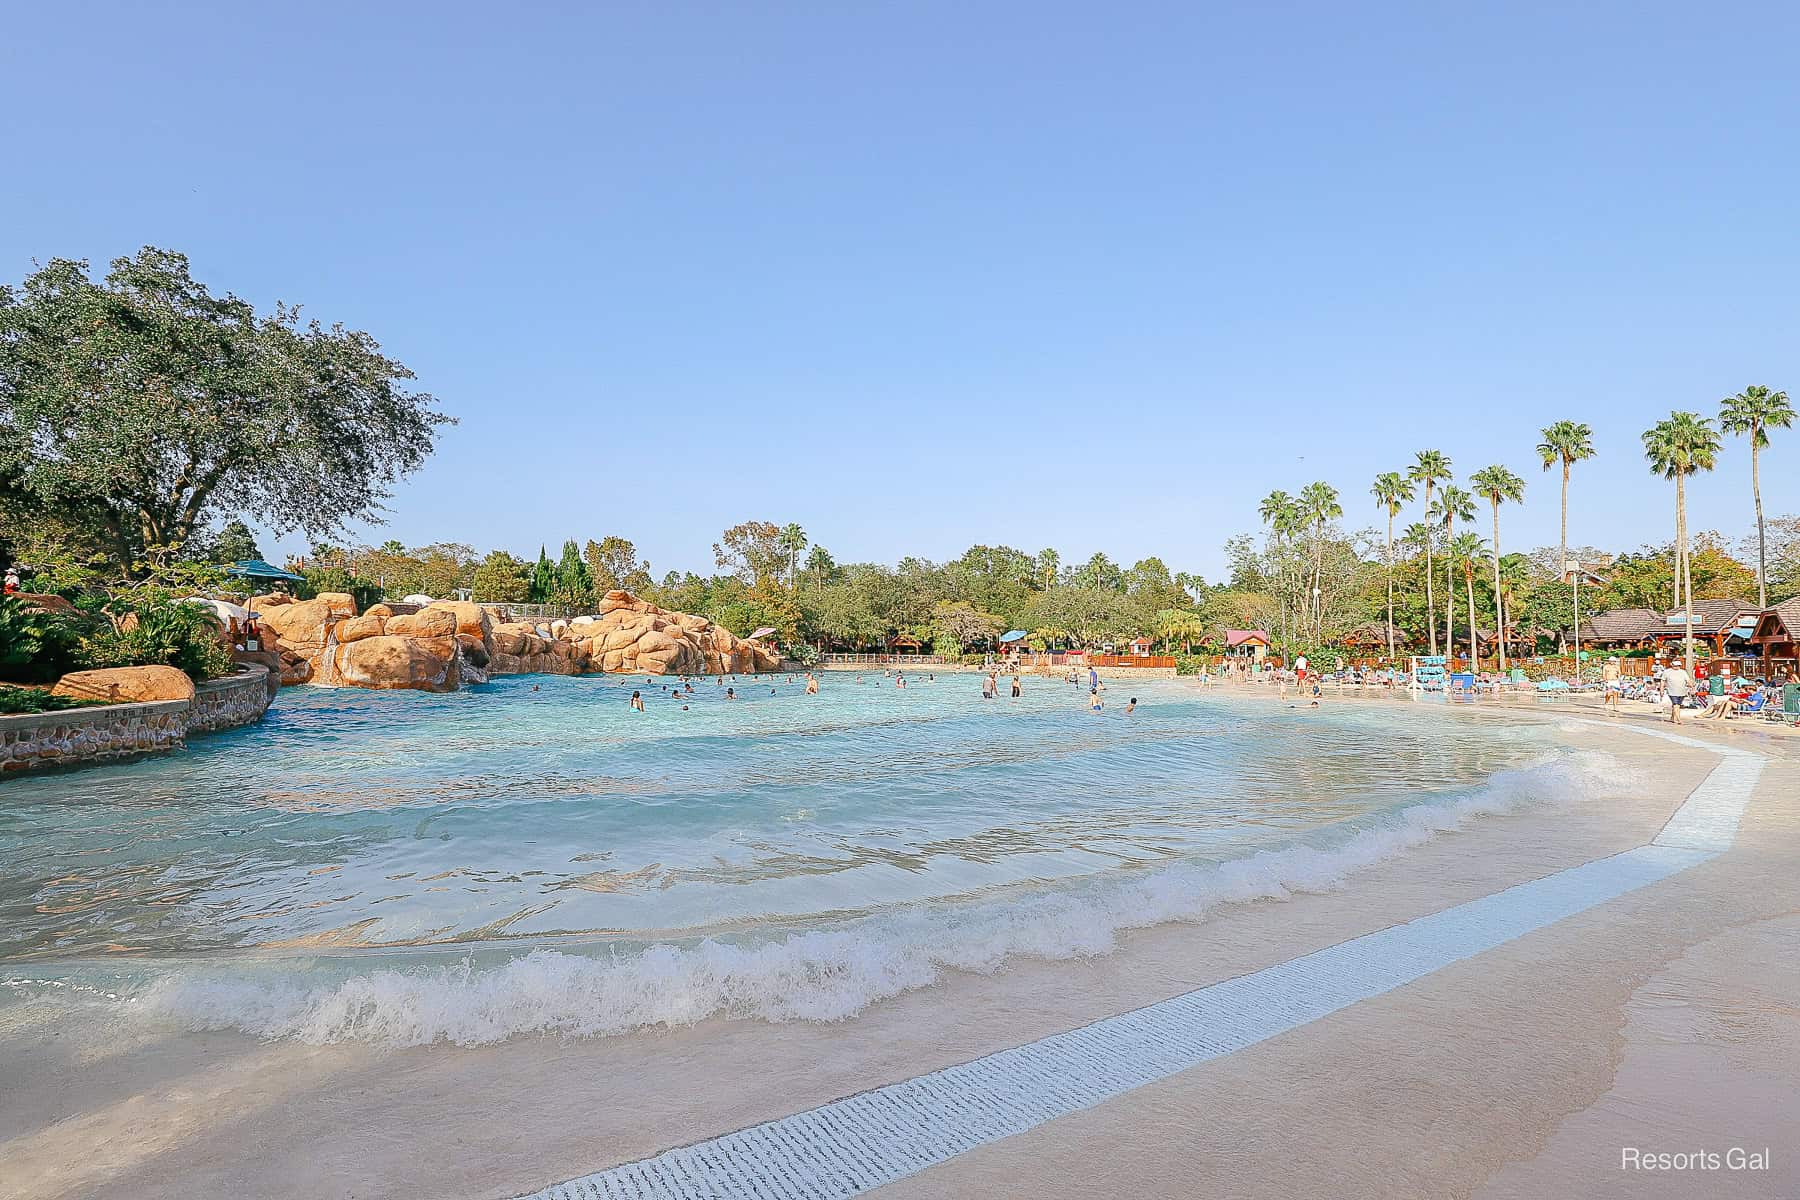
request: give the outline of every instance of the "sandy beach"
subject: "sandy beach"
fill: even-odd
[[[1481,819],[1355,875],[1339,890],[1227,907],[1201,922],[1125,933],[1115,953],[1074,962],[1015,961],[993,976],[959,974],[835,1024],[726,1021],[593,1041],[521,1038],[491,1047],[407,1049],[265,1043],[239,1034],[69,1029],[45,1005],[16,1005],[0,1035],[0,1197],[509,1197],[1046,1036],[1282,961],[1648,842],[1719,760],[1713,753],[1583,721],[1561,720],[1559,738],[1613,756],[1618,784],[1585,801]],[[1800,1188],[1791,1132],[1800,1059],[1800,886],[1791,867],[1800,821],[1800,742],[1751,730],[1726,734],[1691,722],[1681,732],[1768,757],[1732,850],[1711,861],[1247,1049],[931,1167],[881,1190],[896,1196],[1687,1196],[1788,1196]],[[1625,1147],[1657,1152],[1770,1148],[1767,1169],[1651,1172],[1620,1167]],[[1469,721],[1558,718],[1484,706]]]

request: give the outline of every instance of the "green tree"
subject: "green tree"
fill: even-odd
[[[999,618],[993,614],[982,611],[965,601],[939,601],[933,608],[934,645],[938,640],[954,647],[958,656],[973,644],[990,641],[1001,632],[1002,624]]]
[[[1447,543],[1446,559],[1458,569],[1464,578],[1468,623],[1467,628],[1470,668],[1474,669],[1479,660],[1479,652],[1475,605],[1475,571],[1487,550],[1479,536],[1464,532]],[[1446,648],[1449,655],[1454,656],[1454,630],[1447,624],[1446,631]]]
[[[300,320],[299,309],[282,304],[263,316],[234,294],[217,297],[191,276],[185,256],[147,246],[134,257],[115,259],[103,282],[90,279],[86,261],[53,259],[15,289],[0,287],[0,478],[46,512],[95,529],[122,562],[184,544],[216,514],[245,514],[274,530],[328,531],[375,517],[394,483],[423,464],[448,418],[432,409],[432,396],[403,386],[415,376],[364,332]]]
[[[1721,402],[1720,429],[1727,434],[1746,436],[1750,441],[1753,494],[1758,543],[1757,581],[1759,607],[1768,608],[1766,533],[1760,484],[1759,450],[1769,444],[1768,429],[1773,428],[1790,428],[1796,417],[1785,392],[1771,390],[1765,386],[1753,385]]]
[[[808,545],[807,535],[799,524],[791,522],[781,527],[777,536],[777,545],[786,552],[788,572],[788,586],[792,588],[795,584],[799,553]]]
[[[228,565],[242,560],[261,559],[263,555],[257,544],[252,530],[241,520],[234,518],[221,527],[210,541],[208,557],[211,562]]]
[[[838,566],[830,553],[825,547],[814,545],[809,553],[804,565],[804,569],[811,582],[816,586],[824,586],[835,582],[839,573]]]
[[[1537,447],[1543,469],[1547,471],[1560,462],[1562,470],[1561,518],[1559,540],[1559,557],[1555,567],[1559,577],[1566,573],[1568,509],[1569,491],[1573,464],[1593,457],[1596,453],[1592,443],[1592,431],[1587,424],[1564,420],[1556,422],[1540,431],[1541,440]]]
[[[1506,615],[1501,604],[1502,589],[1501,580],[1499,521],[1500,506],[1505,502],[1522,503],[1525,484],[1521,478],[1502,465],[1493,465],[1473,474],[1471,481],[1478,493],[1488,500],[1492,508],[1493,526],[1491,547],[1496,611],[1496,638],[1500,669],[1503,673],[1508,669],[1505,645]]]
[[[1313,545],[1313,577],[1311,595],[1314,641],[1323,641],[1324,617],[1322,595],[1323,560],[1326,524],[1342,517],[1343,512],[1336,489],[1323,482],[1313,482],[1301,490],[1298,500],[1304,519],[1312,531]]]
[[[1415,453],[1415,462],[1408,472],[1408,480],[1423,487],[1423,506],[1428,519],[1432,517],[1434,487],[1439,483],[1452,479],[1451,460],[1439,450],[1422,450]],[[1426,604],[1425,613],[1430,653],[1437,654],[1437,642],[1434,611],[1432,556],[1431,543],[1429,539],[1424,543]]]
[[[1045,548],[1036,555],[1036,565],[1034,574],[1042,576],[1043,582],[1043,590],[1049,590],[1056,582],[1060,565],[1060,556],[1057,551],[1051,548]]]
[[[610,534],[598,543],[590,539],[584,547],[583,556],[589,570],[591,587],[596,596],[617,588],[638,593],[648,590],[651,585],[648,562],[640,562],[634,543],[622,537]]]
[[[1472,521],[1476,515],[1473,495],[1453,483],[1446,482],[1440,491],[1437,499],[1427,515],[1439,521],[1443,529],[1443,542],[1447,553],[1454,539],[1456,522],[1460,520],[1465,522]],[[1454,610],[1454,594],[1447,597],[1446,616],[1446,643],[1452,640],[1450,635],[1451,615]],[[1454,588],[1453,563],[1446,560],[1447,588],[1453,594]],[[1430,561],[1431,545],[1427,542],[1427,581],[1431,576]]]
[[[541,604],[551,602],[556,588],[556,569],[547,555],[547,548],[541,544],[539,558],[532,571],[528,594],[528,601]]]
[[[1688,560],[1688,539],[1686,517],[1686,479],[1696,472],[1713,470],[1721,447],[1718,435],[1710,421],[1691,412],[1678,411],[1642,434],[1642,441],[1652,472],[1676,483],[1677,536],[1676,541],[1677,585],[1685,601],[1684,658],[1688,671],[1693,668],[1693,603],[1691,565]]]
[[[571,539],[565,542],[556,570],[556,581],[553,597],[557,603],[573,607],[585,607],[591,604],[594,595],[592,580],[588,567],[575,541]]]
[[[471,577],[472,600],[497,604],[526,601],[531,592],[531,574],[529,565],[504,550],[497,549],[490,552],[475,569]]]
[[[747,521],[723,531],[721,541],[713,544],[716,565],[734,575],[747,584],[759,584],[777,579],[788,555],[780,527],[765,521]]]
[[[1385,553],[1386,581],[1386,621],[1388,657],[1391,662],[1396,659],[1394,615],[1394,519],[1414,497],[1412,481],[1398,472],[1384,472],[1375,479],[1371,492],[1386,516],[1387,528]]]

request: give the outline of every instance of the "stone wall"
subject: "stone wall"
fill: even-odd
[[[212,732],[253,723],[260,720],[270,703],[267,668],[253,664],[241,664],[244,669],[238,674],[198,684],[192,712],[186,731],[190,734]]]
[[[267,668],[249,664],[242,673],[198,685],[194,701],[174,700],[71,709],[47,713],[0,716],[0,773],[121,760],[181,748],[188,734],[211,732],[259,721],[269,703]]]

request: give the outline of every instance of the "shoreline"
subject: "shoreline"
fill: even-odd
[[[65,1061],[76,1039],[50,1037],[23,1012],[0,1035],[0,1056],[32,1110],[0,1104],[0,1154],[16,1167],[0,1196],[516,1194],[1081,1024],[1646,841],[1717,760],[1712,753],[1584,725],[1558,738],[1602,747],[1645,778],[1644,787],[1570,808],[1489,817],[1361,871],[1341,889],[1218,908],[1201,921],[1124,931],[1113,954],[1069,961],[1015,960],[991,976],[956,973],[836,1024],[772,1024],[714,1018],[694,1026],[582,1041],[521,1037],[492,1047],[403,1050],[261,1042],[238,1034],[160,1034],[110,1046],[95,1061]],[[1133,1186],[1152,1194],[1188,1195],[1202,1180],[1228,1194],[1464,1194],[1483,1183],[1530,1177],[1531,1163],[1568,1122],[1595,1121],[1594,1103],[1658,1046],[1627,1036],[1644,1018],[1634,995],[1693,954],[1759,980],[1777,968],[1752,964],[1777,920],[1800,902],[1777,851],[1792,841],[1794,813],[1771,799],[1795,780],[1786,744],[1771,756],[1736,848],[1681,882],[1664,882],[1280,1038],[968,1154],[886,1188],[901,1195],[1076,1194],[1083,1166],[1122,1140],[1185,1147]],[[1413,1171],[1414,1189],[1386,1190],[1394,1176],[1320,1173],[1333,1145],[1392,1167],[1430,1149],[1393,1140],[1433,1107],[1471,1113],[1467,1126],[1428,1129],[1462,1149]],[[1315,1146],[1256,1178],[1243,1173],[1282,1120],[1297,1120]],[[1468,1107],[1499,1079],[1519,1112],[1489,1128]],[[1294,1071],[1314,1090],[1326,1079],[1349,1112],[1294,1099]],[[1669,890],[1692,882],[1709,903],[1667,908]],[[1539,973],[1561,974],[1567,987],[1545,999]],[[1539,1031],[1537,1049],[1517,1044],[1516,1022]],[[515,1115],[505,1130],[491,1127],[495,1105]],[[1395,1083],[1396,1063],[1412,1063],[1410,1082]],[[1218,690],[1253,702],[1250,687]],[[1529,708],[1549,718],[1589,714]],[[1185,1113],[1179,1137],[1167,1124]]]

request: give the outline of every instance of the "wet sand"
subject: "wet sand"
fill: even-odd
[[[1126,934],[1116,954],[1071,963],[1018,962],[994,976],[958,975],[832,1026],[713,1020],[694,1027],[589,1041],[518,1039],[496,1047],[392,1050],[265,1044],[241,1035],[70,1029],[43,1006],[14,1006],[0,1039],[0,1197],[506,1197],[1017,1044],[1252,970],[1648,841],[1716,761],[1715,755],[1635,735],[1570,724],[1560,737],[1614,754],[1626,775],[1610,794],[1573,805],[1484,819],[1355,876],[1339,891],[1227,908],[1200,922]],[[1800,1100],[1800,902],[1800,762],[1793,739],[1730,734],[1728,743],[1770,755],[1733,850],[1710,862],[1292,1032],[881,1188],[894,1196],[1579,1196],[1594,1195],[1771,1196],[1800,1193],[1800,1152],[1789,1149]],[[1765,1172],[1624,1173],[1618,1164],[1621,1145],[1671,1151],[1769,1145],[1776,1159]],[[1469,720],[1518,719],[1489,708]]]

